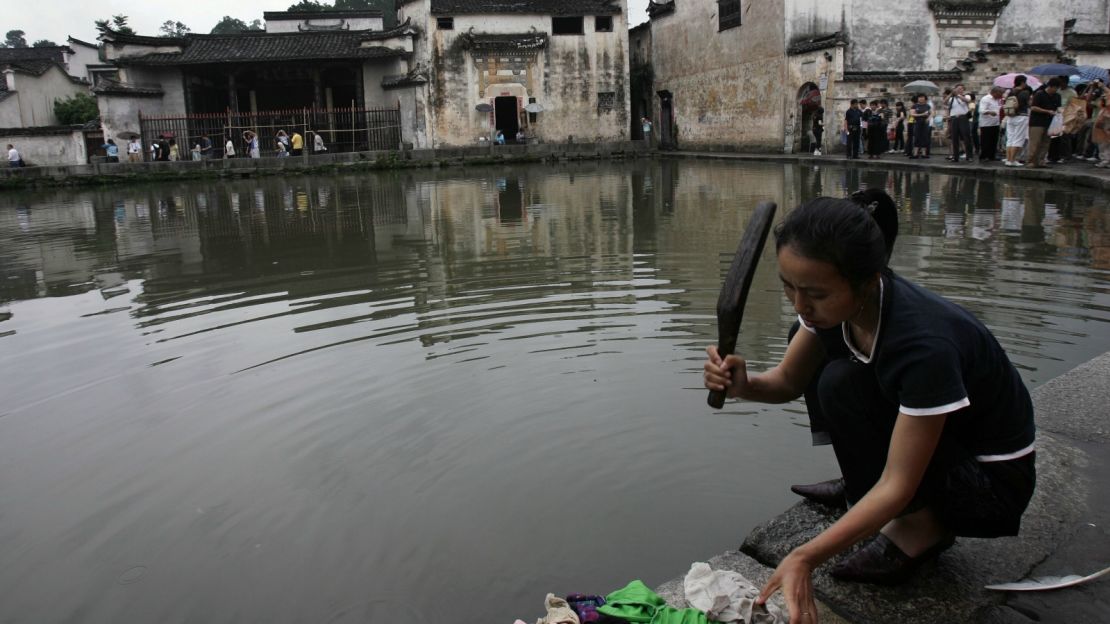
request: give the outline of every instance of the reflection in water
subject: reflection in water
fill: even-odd
[[[1029,382],[1038,384],[1110,348],[1110,224],[1105,199],[1067,190],[913,172],[667,160],[626,164],[508,167],[446,172],[422,171],[0,196],[0,490],[9,501],[0,520],[0,614],[56,622],[81,612],[83,621],[237,620],[384,621],[386,612],[410,622],[449,620],[463,603],[474,622],[534,617],[546,591],[608,592],[634,578],[656,583],[679,573],[693,558],[720,551],[792,500],[784,484],[824,477],[834,466],[831,456],[807,448],[802,407],[729,404],[724,415],[707,412],[697,373],[704,345],[714,341],[716,292],[752,206],[766,198],[788,206],[820,194],[843,195],[865,186],[888,189],[901,207],[902,234],[894,258],[895,270],[967,306],[994,329]],[[770,248],[757,274],[738,349],[758,368],[781,356],[792,312],[782,297]]]

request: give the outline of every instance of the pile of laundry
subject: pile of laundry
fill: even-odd
[[[727,624],[788,624],[788,618],[779,608],[771,604],[755,605],[760,590],[741,575],[732,571],[711,569],[707,563],[693,563],[683,583],[687,608],[679,609],[667,605],[665,600],[647,587],[642,581],[636,580],[624,587],[605,596],[573,594],[564,597],[548,594],[545,601],[547,615],[539,619],[536,624],[708,624],[719,622]],[[513,624],[525,624],[521,619]]]

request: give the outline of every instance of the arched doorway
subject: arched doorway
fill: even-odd
[[[821,107],[822,95],[818,86],[811,82],[807,82],[798,90],[797,103],[798,108],[797,117],[799,124],[797,134],[800,138],[800,153],[811,152],[820,146],[815,144],[812,129],[813,120],[816,112]]]

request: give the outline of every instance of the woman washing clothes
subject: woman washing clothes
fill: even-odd
[[[916,569],[953,545],[956,536],[984,538],[1016,535],[1035,485],[1033,408],[1027,388],[990,331],[968,311],[898,276],[887,266],[897,229],[895,204],[885,193],[873,189],[848,200],[817,198],[796,209],[774,230],[779,269],[785,295],[798,314],[800,326],[780,363],[762,374],[748,374],[745,361],[735,354],[723,358],[713,346],[704,367],[705,387],[750,401],[783,404],[805,394],[810,418],[827,431],[844,478],[839,492],[822,491],[819,502],[847,501],[849,509],[835,524],[785,557],[759,596],[760,604],[781,588],[794,624],[817,621],[811,578],[813,569],[864,540],[864,546],[832,567],[831,575],[840,580],[893,585],[908,580]]]

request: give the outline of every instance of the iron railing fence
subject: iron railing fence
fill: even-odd
[[[209,158],[225,158],[225,145],[230,138],[235,150],[235,157],[249,157],[250,153],[244,133],[250,131],[258,135],[260,157],[278,156],[278,133],[283,130],[290,138],[297,131],[304,139],[304,148],[309,154],[317,152],[317,135],[322,143],[322,151],[341,152],[396,150],[401,148],[400,109],[328,108],[291,109],[240,113],[233,112],[196,114],[180,116],[140,116],[140,132],[144,150],[144,160],[152,160],[154,156],[151,146],[160,141],[176,146],[179,160],[191,160],[194,146],[201,145],[205,135],[213,142]]]

